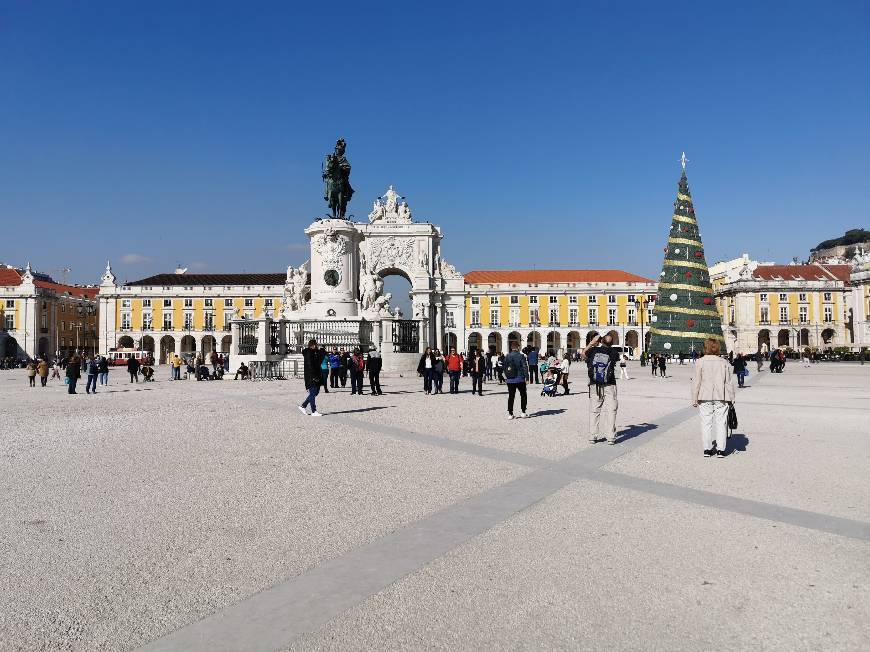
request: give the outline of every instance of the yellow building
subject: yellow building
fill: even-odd
[[[212,351],[229,353],[231,348],[230,321],[242,317],[254,319],[280,312],[286,273],[186,274],[160,274],[118,286],[110,267],[106,268],[98,295],[99,311],[100,352],[106,354],[117,349],[136,349],[152,351],[158,363],[165,363],[167,356],[176,353],[187,355],[199,353],[208,356]]]
[[[655,299],[656,285],[653,280],[619,270],[515,270],[511,271],[473,271],[465,274],[465,313],[461,321],[448,314],[445,345],[467,350],[473,347],[505,352],[515,340],[522,347],[531,346],[543,351],[566,352],[582,349],[595,333],[611,332],[619,345],[628,346],[632,355],[639,355]]]
[[[839,264],[774,265],[762,264],[753,267],[747,263],[734,274],[714,281],[714,293],[722,319],[724,335],[729,351],[748,353],[786,347],[823,349],[852,345],[852,289],[850,285],[850,266]]]
[[[49,276],[33,270],[28,263],[24,270],[0,264],[0,358],[7,357],[25,358],[67,356],[77,351],[87,354],[95,351],[97,344],[96,287],[58,283]]]

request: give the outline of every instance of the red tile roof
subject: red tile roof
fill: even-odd
[[[93,299],[98,294],[99,288],[93,287],[86,287],[66,285],[49,281],[37,280],[33,281],[37,287],[53,290],[58,293],[68,293],[72,296],[76,296],[87,297]]]
[[[849,265],[838,265],[806,264],[804,265],[759,265],[753,273],[753,277],[765,280],[804,280],[808,281],[827,280],[837,280],[849,284],[851,268]]]
[[[100,288],[92,287],[84,287],[57,283],[52,280],[45,280],[42,278],[37,278],[33,280],[36,287],[53,290],[58,293],[68,293],[72,296],[81,296],[95,298]],[[18,270],[7,268],[0,268],[0,285],[7,286],[17,286],[22,284],[22,278]]]
[[[647,278],[620,270],[496,270],[494,271],[473,271],[466,273],[464,277],[467,284],[536,284],[571,283],[620,282],[649,283],[655,283],[652,279]]]
[[[0,268],[0,285],[7,286],[18,286],[21,282],[21,278],[17,270],[8,268]]]

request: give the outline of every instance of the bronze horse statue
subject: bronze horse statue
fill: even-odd
[[[326,156],[323,168],[322,175],[325,185],[325,191],[324,198],[327,202],[332,212],[332,218],[345,219],[346,207],[354,192],[349,182],[351,167],[345,155],[346,141],[341,137],[336,143],[334,153]]]

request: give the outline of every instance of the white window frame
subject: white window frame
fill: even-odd
[[[471,299],[471,305],[479,305],[480,303],[480,297],[478,296],[472,296]]]
[[[612,307],[608,309],[608,325],[610,326],[614,325],[618,325],[617,308]]]
[[[191,298],[185,298],[183,307],[186,309],[190,309],[193,308],[193,299]]]
[[[610,304],[616,304],[617,300],[616,295],[608,295],[607,298],[607,303]]]
[[[472,326],[478,326],[481,324],[480,319],[480,309],[472,309],[470,313],[470,322]]]
[[[227,307],[232,308],[233,306],[233,299],[224,299],[224,307],[227,308]]]
[[[548,311],[548,315],[549,321],[547,322],[551,325],[555,324],[559,324],[559,310],[558,306],[555,307],[551,306]]]
[[[590,306],[588,310],[589,325],[598,325],[598,306]]]
[[[530,295],[529,297],[529,301],[530,305],[537,305],[539,302],[539,297],[536,295]]]
[[[496,324],[496,325],[500,324],[500,308],[496,307],[490,307],[490,321],[489,319],[491,325]]]
[[[825,292],[823,296],[824,300],[824,301],[828,302],[832,301],[832,293],[830,292]]]
[[[578,304],[578,298],[576,295],[573,295],[569,296],[569,304]]]
[[[172,308],[172,300],[170,299],[163,299],[163,307],[166,308]]]
[[[254,304],[254,302],[253,298],[245,298],[244,301],[244,306],[246,309],[253,308]]]

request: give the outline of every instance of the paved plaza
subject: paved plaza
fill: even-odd
[[[157,369],[158,383],[131,385],[125,372],[113,370],[109,390],[69,397],[56,379],[47,389],[28,389],[24,371],[0,372],[3,445],[0,454],[0,649],[7,650],[618,649],[697,650],[702,649],[867,650],[870,633],[870,365],[790,363],[783,374],[753,373],[737,396],[740,424],[726,459],[702,457],[697,415],[688,400],[691,365],[669,367],[672,378],[660,379],[634,364],[635,379],[619,382],[619,445],[587,443],[585,393],[546,399],[532,386],[528,420],[506,421],[506,389],[489,383],[483,396],[425,396],[418,378],[385,378],[383,396],[350,396],[349,388],[318,397],[322,419],[302,416],[295,407],[303,397],[302,382],[168,382],[165,368]]]

